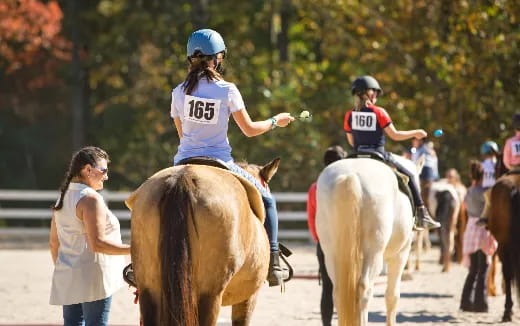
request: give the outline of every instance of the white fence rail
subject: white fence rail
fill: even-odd
[[[4,202],[48,202],[49,208],[57,199],[59,194],[57,191],[37,190],[12,190],[0,189],[0,220],[51,220],[51,209],[45,208],[2,207]],[[48,232],[48,228],[26,227],[0,227],[0,234],[6,235],[13,234],[22,235],[27,237],[44,234]],[[296,228],[289,228],[282,227],[279,231],[279,238],[287,240],[310,240],[310,235],[306,227]],[[272,193],[278,203],[305,203],[307,199],[307,193]],[[305,211],[279,211],[279,222],[305,222],[307,217]],[[131,192],[115,192],[104,190],[101,193],[110,207],[110,203],[123,203],[129,196]],[[122,221],[129,221],[131,215],[129,209],[113,209],[112,212]],[[129,230],[124,228],[121,232],[125,235],[129,235]]]

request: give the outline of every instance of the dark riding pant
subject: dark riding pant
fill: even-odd
[[[322,286],[321,299],[320,304],[322,324],[324,326],[330,326],[333,314],[334,305],[333,304],[333,285],[331,280],[327,272],[325,264],[324,255],[321,247],[319,243],[317,245],[317,255],[319,266],[319,273]]]
[[[465,281],[462,293],[460,308],[465,311],[487,312],[488,308],[486,288],[486,277],[488,266],[485,253],[481,250],[478,250],[470,255],[470,265],[468,274]],[[474,294],[474,300],[472,300],[472,294]]]

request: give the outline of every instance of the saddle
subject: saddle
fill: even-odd
[[[374,159],[383,163],[390,167],[394,172],[396,176],[399,190],[407,196],[411,204],[414,212],[416,206],[414,201],[410,187],[408,186],[409,178],[408,176],[398,171],[396,167],[392,163],[387,161],[384,156],[380,153],[375,151],[359,151],[349,154],[345,159],[365,158]]]
[[[195,156],[197,157],[192,157],[184,159],[180,161],[179,161],[177,165],[185,165],[189,164],[200,165],[204,165],[216,167],[227,170],[229,170],[229,168],[225,162],[219,159],[214,158],[206,156]]]

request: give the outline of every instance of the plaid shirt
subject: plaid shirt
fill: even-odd
[[[498,245],[495,239],[488,230],[486,230],[484,226],[477,225],[478,217],[474,217],[470,216],[468,219],[467,226],[464,233],[463,252],[463,264],[469,267],[469,255],[481,249],[486,254],[487,262],[490,265],[492,256],[496,250]]]

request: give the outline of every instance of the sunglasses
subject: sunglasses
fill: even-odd
[[[99,171],[103,174],[106,175],[108,171],[108,168],[102,168],[95,165],[93,167]]]

